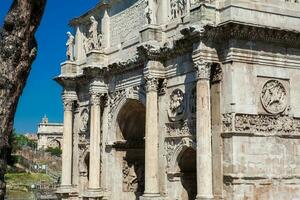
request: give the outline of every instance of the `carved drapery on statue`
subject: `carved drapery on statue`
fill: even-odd
[[[75,39],[73,35],[69,32],[67,32],[68,39],[66,44],[67,48],[66,57],[67,55],[67,60],[72,61],[74,61],[75,57],[74,59],[74,47]]]
[[[174,19],[185,15],[187,11],[187,0],[170,0],[170,19]]]
[[[90,19],[91,24],[89,29],[87,37],[84,41],[84,48],[86,53],[92,50],[99,50],[101,48],[102,44],[102,33],[100,32],[98,32],[98,23],[94,16],[91,16]]]
[[[152,9],[151,9],[149,4],[149,0],[146,0],[145,3],[146,3],[145,12],[144,11],[145,15],[146,21],[149,25],[150,24],[153,22],[152,15]]]

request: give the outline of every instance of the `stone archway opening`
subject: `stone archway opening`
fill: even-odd
[[[182,199],[185,200],[192,200],[196,199],[197,192],[197,188],[196,169],[196,151],[192,148],[190,147],[185,150],[181,156],[178,163],[179,168],[181,176],[181,182],[184,189],[182,193]]]
[[[52,148],[57,148],[61,149],[61,145],[60,141],[56,140],[58,139],[55,139],[51,140],[48,146]]]
[[[144,190],[144,174],[145,152],[145,144],[144,140],[145,134],[145,106],[140,102],[136,100],[128,100],[123,106],[120,111],[117,118],[117,122],[119,130],[119,135],[122,140],[123,141],[118,144],[115,147],[122,151],[122,160],[123,188],[123,192],[131,193],[134,198],[137,199],[143,194]]]

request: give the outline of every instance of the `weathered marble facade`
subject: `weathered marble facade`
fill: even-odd
[[[193,199],[264,200],[300,199],[300,7],[298,0],[133,0],[112,1],[107,0],[102,2],[83,15],[72,20],[70,24],[75,30],[73,35],[69,34],[67,45],[67,61],[61,64],[61,73],[55,80],[63,86],[64,118],[62,181],[57,193],[63,199],[107,199],[118,200],[141,199],[189,200]]]
[[[61,148],[63,136],[63,124],[61,123],[49,123],[47,116],[43,117],[41,123],[38,124],[37,139],[37,149],[40,150],[44,150],[50,147],[53,148]]]

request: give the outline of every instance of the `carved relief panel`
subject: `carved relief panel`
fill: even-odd
[[[129,192],[142,193],[144,189],[144,165],[141,163],[137,161],[133,162],[134,161],[128,161],[124,159],[123,162],[122,170],[123,174],[123,191],[125,192]]]
[[[170,103],[168,111],[168,114],[170,121],[178,121],[183,119],[185,114],[185,96],[181,89],[174,89],[170,96]]]
[[[169,12],[170,17],[169,17],[171,20],[174,19],[184,16],[187,13],[188,9],[188,2],[189,4],[188,0],[170,0],[170,14]]]
[[[80,114],[79,123],[79,143],[87,143],[87,141],[89,138],[89,112],[87,108],[86,108],[82,109],[82,110]]]
[[[289,110],[289,82],[286,80],[272,79],[271,77],[270,79],[262,77],[258,77],[259,81],[258,92],[259,103],[258,107],[259,109],[259,113],[270,114],[274,115],[279,114],[286,114]]]

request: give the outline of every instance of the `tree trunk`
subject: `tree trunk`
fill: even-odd
[[[12,133],[14,116],[20,95],[21,95],[31,68],[31,66],[36,56],[37,48],[37,44],[34,35],[39,25],[45,8],[46,0],[14,0],[14,1],[5,19],[3,28],[0,32],[0,199],[4,199],[5,193],[5,188],[4,175],[6,170],[7,158],[10,146],[9,141],[9,137]]]

